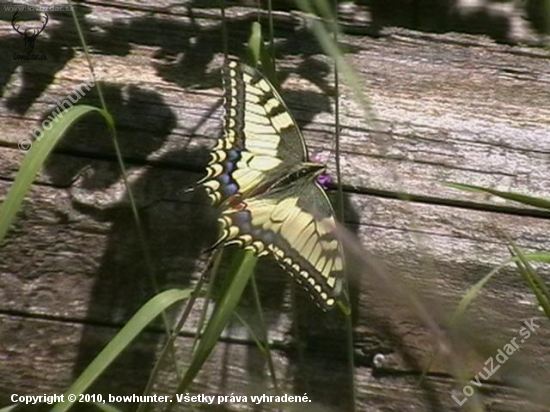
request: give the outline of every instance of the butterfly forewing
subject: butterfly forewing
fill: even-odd
[[[236,61],[229,61],[224,71],[224,103],[225,115],[223,136],[213,149],[206,176],[201,182],[205,187],[212,202],[215,206],[236,195],[248,196],[257,188],[269,186],[269,182],[275,181],[283,177],[289,169],[307,160],[306,148],[300,132],[282,99],[272,85],[256,71]]]

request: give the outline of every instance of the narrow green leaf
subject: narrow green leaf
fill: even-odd
[[[514,243],[510,241],[511,247],[510,252],[512,256],[516,256],[520,260],[515,262],[520,273],[535,295],[539,303],[543,309],[547,317],[550,319],[550,292],[542,278],[541,278],[531,266],[526,258],[521,251]]]
[[[270,81],[277,90],[281,89],[276,75],[274,60],[270,52],[265,45],[262,35],[262,28],[259,22],[253,22],[247,48],[248,54],[248,63],[251,67],[258,68],[258,63],[261,63],[261,71]]]
[[[508,259],[492,270],[467,291],[466,293],[462,298],[450,319],[448,324],[450,329],[454,326],[456,322],[460,320],[472,302],[478,295],[488,281],[502,269],[514,260],[513,257],[512,259]],[[439,353],[439,347],[431,356],[423,370],[418,382],[418,386],[423,382],[433,363]]]
[[[140,308],[136,313],[98,355],[88,366],[65,393],[66,395],[71,394],[78,395],[84,393],[87,389],[105,370],[128,346],[153,320],[165,310],[174,304],[188,298],[193,290],[189,288],[181,290],[175,289],[167,290],[156,295]],[[75,402],[57,403],[51,412],[58,412],[67,411]]]
[[[515,201],[527,205],[537,207],[545,209],[550,209],[550,201],[545,199],[528,196],[512,192],[504,192],[472,185],[458,183],[452,182],[443,182],[444,185],[458,189],[462,190],[466,190],[474,192],[479,192],[491,194],[500,197],[504,199]]]
[[[451,318],[449,322],[449,326],[452,327],[456,321],[460,319],[470,305],[472,301],[476,298],[483,288],[488,281],[502,269],[509,264],[513,260],[509,259],[502,263],[496,268],[492,270],[467,291],[465,295],[463,296]]]
[[[523,258],[528,261],[533,261],[546,263],[550,263],[550,253],[542,252],[538,253],[531,253],[523,254]]]
[[[262,32],[260,23],[254,22],[251,27],[251,33],[249,38],[247,47],[248,57],[248,61],[251,67],[257,68],[258,64],[261,58],[261,50],[263,46]]]
[[[40,140],[35,141],[23,160],[21,167],[4,201],[0,206],[0,242],[2,242],[26,195],[30,188],[32,183],[46,159],[71,126],[81,118],[89,113],[96,112],[102,114],[106,120],[110,128],[114,128],[114,123],[109,113],[93,106],[81,105],[70,107],[64,114],[60,114],[52,120],[53,127],[49,130],[44,130],[43,135]]]
[[[489,280],[507,265],[513,262],[517,262],[522,259],[525,261],[534,261],[550,263],[550,254],[546,253],[533,253],[529,254],[523,254],[521,257],[518,255],[508,259],[492,270],[467,291],[467,293],[463,296],[451,318],[449,325],[451,326],[460,318],[461,318],[471,303],[477,296]]]
[[[230,320],[246,286],[252,274],[258,258],[252,251],[245,251],[236,255],[230,270],[228,276],[234,275],[231,284],[225,289],[223,294],[220,298],[208,323],[201,339],[197,346],[192,358],[191,363],[184,377],[179,385],[176,393],[182,393],[187,390],[189,385],[200,370],[215,346],[222,332]]]

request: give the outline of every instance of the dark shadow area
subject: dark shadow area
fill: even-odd
[[[389,26],[403,27],[409,29],[435,33],[456,32],[474,34],[484,34],[500,42],[511,42],[510,31],[511,27],[510,16],[492,11],[489,7],[490,2],[486,2],[483,6],[472,8],[465,7],[455,0],[358,0],[357,4],[365,6],[370,10],[372,18],[372,24],[376,31]]]
[[[142,245],[127,193],[119,202],[99,210],[93,206],[74,203],[76,209],[96,220],[110,223],[108,239],[99,269],[95,274],[96,279],[91,298],[87,318],[91,325],[86,326],[81,340],[80,355],[74,370],[75,378],[93,359],[98,352],[114,335],[116,328],[101,332],[100,325],[107,321],[120,327],[148,300],[156,294],[152,281],[152,275],[161,291],[172,287],[185,288],[191,286],[191,278],[204,264],[202,251],[213,242],[216,232],[214,211],[208,207],[202,192],[196,191],[186,200],[179,199],[177,193],[179,189],[191,186],[198,176],[178,171],[162,171],[147,169],[140,177],[131,183],[131,189],[137,200],[141,226],[146,243]],[[94,387],[95,392],[128,395],[142,393],[153,366],[159,343],[166,339],[160,331],[144,337],[130,348],[100,379]],[[196,151],[195,155],[203,157],[206,153]],[[101,192],[100,188],[96,186],[93,192]],[[146,257],[144,249],[150,257],[150,262]]]
[[[483,0],[474,5],[455,0],[356,0],[353,7],[348,7],[343,14],[343,20],[351,24],[352,32],[360,32],[361,25],[371,25],[371,34],[375,34],[385,27],[399,27],[426,32],[437,33],[455,32],[488,36],[498,42],[515,44],[518,40],[512,32],[513,27],[525,20],[533,34],[546,34],[550,32],[550,21],[548,3],[543,0],[528,0],[519,4],[515,3],[511,0]],[[370,33],[366,30],[364,34]]]
[[[537,33],[544,34],[550,34],[550,3],[545,0],[524,0],[526,16],[530,22],[532,26]]]
[[[132,165],[132,157],[142,158],[161,148],[176,125],[176,117],[158,93],[135,86],[124,87],[106,84],[103,89],[111,113],[117,122],[118,138],[122,153],[129,155],[126,166],[132,192],[136,201],[145,245],[141,239],[132,210],[129,195],[121,184],[122,175],[115,159],[112,139],[102,119],[95,115],[86,118],[70,131],[59,148],[59,152],[81,154],[60,165],[53,157],[44,169],[56,185],[70,187],[75,211],[100,224],[109,223],[108,238],[91,293],[79,354],[74,370],[74,379],[78,376],[126,321],[148,300],[156,294],[151,278],[153,274],[160,290],[175,287],[185,288],[190,285],[191,275],[196,272],[202,250],[211,244],[216,233],[214,212],[208,207],[202,191],[196,191],[183,200],[181,190],[192,185],[200,176],[177,169],[144,168],[142,161]],[[158,343],[164,338],[159,332],[145,335],[104,374],[90,392],[128,395],[142,393],[152,368]],[[203,148],[192,150],[184,148],[181,153],[166,153],[167,156],[191,156],[197,159],[207,159],[207,150]],[[90,93],[80,103],[99,105],[97,98]],[[98,194],[109,195],[113,198],[97,200]],[[148,252],[150,260],[145,257],[144,248]]]
[[[89,49],[95,53],[122,56],[129,55],[132,44],[157,47],[152,64],[163,79],[182,87],[204,89],[220,86],[220,71],[208,69],[215,57],[223,54],[221,21],[206,27],[196,24],[191,11],[189,17],[178,20],[153,15],[134,19],[114,19],[108,24],[100,22],[92,26],[86,17],[92,9],[78,5],[76,9]],[[31,61],[14,60],[13,53],[23,49],[23,43],[19,35],[14,31],[13,36],[5,37],[0,44],[0,94],[4,92],[8,81],[14,73],[21,71],[19,90],[5,99],[7,109],[22,115],[52,82],[55,76],[74,56],[74,52],[81,49],[72,18],[69,12],[51,12],[48,26],[36,42],[35,53],[45,53],[46,61]],[[322,53],[312,32],[303,27],[298,27],[286,19],[275,19],[276,55],[292,55],[301,57],[303,61],[297,73],[306,78],[311,78],[311,64],[318,68],[324,63],[308,61],[312,56]],[[226,21],[229,55],[244,55],[244,46],[248,40],[251,24],[259,19],[257,14],[252,11],[236,19]],[[4,11],[1,19],[9,23],[13,17]],[[39,14],[27,15],[26,18],[40,20]],[[267,21],[264,16],[258,20],[267,28]],[[283,71],[279,74],[282,81],[287,74]],[[328,72],[328,65],[323,71]]]
[[[14,58],[14,54],[24,54],[24,42],[14,30],[12,35],[0,38],[0,96],[4,97],[6,106],[9,110],[21,115],[25,113],[33,103],[52,83],[57,73],[62,70],[75,55],[75,50],[82,50],[71,12],[65,11],[53,11],[47,13],[49,17],[48,25],[36,40],[33,54],[45,54],[47,60],[22,60]],[[82,29],[90,43],[92,50],[109,54],[124,55],[130,51],[130,44],[124,45],[122,50],[111,43],[107,33],[98,33],[90,24],[86,16],[93,11],[88,6],[77,5],[75,9]],[[41,14],[36,12],[20,12],[22,29],[36,26],[36,22],[40,21]],[[16,92],[7,97],[4,94],[7,83],[15,72],[19,74],[21,84]],[[4,10],[4,6],[14,4],[6,2],[0,2],[0,20],[10,24],[14,13]]]
[[[172,133],[177,124],[176,115],[157,92],[134,85],[126,86],[102,83],[102,90],[110,113],[115,120],[117,131],[117,139],[120,150],[130,167],[134,164],[142,166],[150,154],[160,149],[166,142],[168,135]],[[60,141],[56,149],[59,152],[84,156],[111,162],[114,169],[112,173],[103,173],[99,181],[92,164],[86,164],[79,170],[73,171],[74,175],[67,174],[65,170],[59,170],[56,164],[48,163],[46,167],[47,172],[61,186],[69,185],[75,178],[80,177],[83,188],[90,189],[98,189],[107,187],[120,179],[120,170],[116,161],[116,153],[112,138],[103,118],[98,115],[92,115],[83,119],[73,127],[69,135]],[[96,89],[92,90],[79,100],[77,104],[82,104],[101,107]],[[47,112],[43,119],[47,118],[53,112]],[[207,155],[198,158],[205,161]]]

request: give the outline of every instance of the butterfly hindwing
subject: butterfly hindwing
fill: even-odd
[[[336,225],[331,204],[322,188],[315,182],[306,177],[296,181],[294,185],[286,185],[269,192],[244,200],[236,207],[224,210],[220,219],[224,241],[228,244],[236,244],[246,249],[250,249],[261,255],[271,254],[284,269],[309,291],[321,307],[326,308],[332,307],[342,288],[343,270],[343,256],[341,244],[335,233]]]

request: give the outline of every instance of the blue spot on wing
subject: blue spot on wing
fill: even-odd
[[[240,152],[235,150],[229,150],[227,153],[227,157],[229,160],[230,161],[234,161],[240,158]]]
[[[241,231],[245,233],[249,233],[251,231],[251,227],[250,222],[251,221],[250,214],[248,211],[241,211],[236,213],[235,213],[233,217],[233,220],[238,227],[239,227]]]
[[[227,197],[231,196],[237,193],[238,191],[238,187],[236,183],[228,183],[223,189],[224,193]]]
[[[269,244],[268,245],[273,243],[275,239],[275,234],[271,231],[266,231],[263,235],[263,239],[265,244]]]
[[[228,161],[224,163],[224,170],[229,173],[233,171],[234,170],[236,165],[235,163],[231,161]]]

